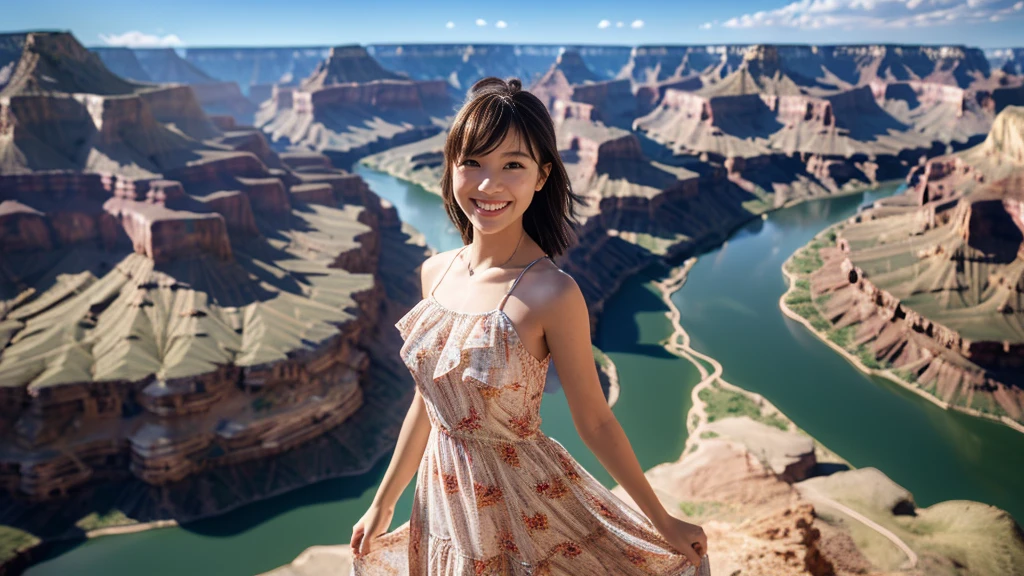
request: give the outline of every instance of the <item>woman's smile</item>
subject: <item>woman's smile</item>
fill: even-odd
[[[476,209],[477,213],[485,217],[492,217],[503,213],[513,203],[510,201],[504,201],[498,202],[490,201],[486,201],[474,198],[471,198],[472,202]]]

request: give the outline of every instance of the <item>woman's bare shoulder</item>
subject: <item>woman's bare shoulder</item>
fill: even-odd
[[[427,258],[421,265],[421,280],[423,297],[426,297],[431,287],[442,272],[459,250],[459,248],[437,253]]]
[[[523,301],[532,308],[543,310],[556,310],[563,305],[578,298],[582,300],[582,292],[573,277],[560,268],[551,260],[546,258],[532,267],[524,276],[522,284],[527,284],[526,277],[533,275],[524,291]]]

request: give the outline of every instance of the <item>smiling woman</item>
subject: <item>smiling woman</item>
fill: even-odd
[[[573,193],[556,147],[553,123],[542,102],[513,79],[484,78],[473,87],[446,140],[442,193],[446,209],[466,245],[430,258],[422,266],[423,299],[395,324],[405,341],[400,353],[416,382],[416,394],[402,428],[393,457],[370,508],[352,529],[355,575],[410,574],[440,576],[608,573],[684,575],[708,574],[707,540],[701,527],[670,516],[653,492],[623,431],[604,398],[594,364],[587,307],[578,285],[550,259],[570,246],[579,196]],[[641,511],[630,507],[585,470],[559,442],[540,431],[540,409],[549,362],[555,362],[577,433]],[[388,534],[397,500],[415,474],[417,478],[410,521]]]

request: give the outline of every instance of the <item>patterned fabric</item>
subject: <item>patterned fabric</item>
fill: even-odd
[[[550,355],[541,362],[525,349],[509,317],[499,308],[483,313],[458,313],[446,308],[431,296],[418,303],[396,325],[405,341],[400,353],[424,400],[432,428],[418,472],[410,521],[376,540],[373,551],[355,559],[353,573],[357,576],[400,575],[458,576],[503,575],[694,575],[694,568],[686,557],[674,551],[645,517],[624,503],[587,472],[568,453],[559,442],[541,433],[539,412]]]

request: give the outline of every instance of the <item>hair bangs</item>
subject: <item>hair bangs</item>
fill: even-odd
[[[467,113],[464,129],[454,144],[459,160],[469,157],[486,155],[498,148],[510,132],[514,132],[519,140],[520,146],[525,141],[527,152],[535,162],[540,163],[534,142],[522,116],[518,113],[513,102],[509,99],[493,95],[489,98],[482,98]]]

